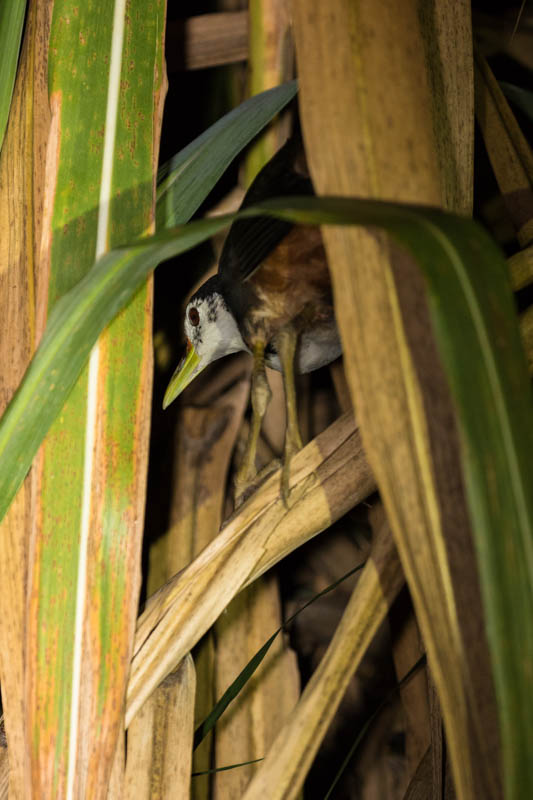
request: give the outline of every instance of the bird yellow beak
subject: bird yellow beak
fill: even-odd
[[[187,351],[185,355],[178,365],[170,381],[165,393],[163,401],[163,409],[166,409],[173,401],[189,384],[203,368],[200,364],[200,358],[191,343],[187,340]]]

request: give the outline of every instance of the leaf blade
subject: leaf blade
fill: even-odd
[[[533,647],[533,634],[524,620],[533,603],[533,578],[531,554],[533,503],[527,477],[533,474],[533,436],[530,386],[503,258],[486,234],[474,222],[431,209],[341,198],[286,198],[244,211],[244,215],[272,213],[298,222],[372,225],[385,228],[416,255],[427,281],[432,319],[458,413],[462,441],[463,467],[474,529],[492,655],[507,760],[516,752],[514,768],[528,780],[527,751],[533,717],[523,697],[531,697],[527,666]],[[175,232],[170,231],[105,256],[62,302],[51,321],[51,332],[42,343],[49,349],[54,343],[54,333],[67,319],[69,344],[79,323],[91,341],[158,261],[198,243],[236,218],[231,216],[193,223]],[[6,460],[6,419],[0,426],[0,456],[15,470],[18,458],[32,459],[29,451]],[[29,371],[33,388],[44,379],[41,352],[36,358],[41,373],[32,364]],[[7,507],[5,476],[0,476],[1,511]],[[27,410],[31,407],[27,375],[21,391]],[[68,317],[78,302],[85,312]],[[92,305],[99,305],[98,320],[92,319]],[[43,411],[33,396],[33,413]],[[513,623],[512,634],[507,633],[510,610]],[[7,424],[17,401],[8,410]],[[47,368],[55,363],[48,353]],[[511,647],[500,647],[510,637]],[[498,484],[494,485],[493,475],[498,474]]]
[[[1,78],[0,83],[0,152],[3,144],[15,81],[17,66],[25,16],[26,0],[5,0],[0,7],[0,74]]]
[[[199,136],[160,169],[157,192],[157,229],[178,225],[188,221],[198,208],[218,179],[236,156],[267,123],[295,97],[297,90],[297,81],[291,81],[252,97],[230,112]]]

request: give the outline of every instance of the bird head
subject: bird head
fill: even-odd
[[[226,355],[248,349],[243,340],[236,321],[223,296],[219,276],[215,275],[203,284],[190,300],[185,310],[184,329],[186,340],[186,352],[175,371],[166,390],[163,402],[163,409],[168,406],[208,364]]]

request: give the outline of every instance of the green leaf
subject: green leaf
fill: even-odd
[[[16,73],[23,28],[26,4],[26,0],[2,0],[0,7],[0,151],[2,146],[8,119]]]
[[[178,225],[188,221],[201,204],[209,192],[232,161],[240,152],[283,107],[297,94],[297,81],[293,81],[255,95],[227,114],[159,169],[158,180],[156,215],[157,229]]]
[[[190,777],[196,777],[213,774],[219,772],[230,770],[249,765],[261,762],[265,758],[260,758],[244,762],[237,763],[225,766],[197,772],[192,772]]]
[[[73,796],[81,785],[92,796],[104,796],[115,750],[128,676],[134,619],[138,602],[138,583],[131,569],[141,545],[144,498],[145,447],[149,433],[145,402],[151,385],[151,288],[145,285],[111,324],[93,352],[90,369],[84,370],[50,429],[39,458],[39,488],[33,505],[32,564],[26,592],[34,599],[23,621],[28,634],[26,729],[32,769],[44,782],[34,793]],[[137,238],[152,224],[154,156],[157,148],[164,75],[163,33],[166,8],[165,0],[154,0],[147,15],[144,0],[73,4],[68,0],[55,0],[51,6],[46,80],[54,117],[54,158],[46,164],[50,187],[42,234],[48,245],[45,259],[38,264],[45,289],[40,300],[50,309],[92,269],[95,258],[109,248]]]
[[[270,214],[305,224],[355,224],[382,227],[413,253],[425,277],[434,331],[456,409],[461,444],[463,473],[479,564],[483,599],[501,721],[507,787],[533,787],[533,762],[530,757],[530,744],[533,739],[533,517],[533,409],[531,389],[503,256],[481,227],[467,219],[428,208],[346,198],[282,198],[243,211],[239,215]],[[198,222],[138,242],[132,247],[110,252],[94,265],[89,274],[54,308],[45,336],[19,389],[0,423],[0,515],[4,514],[28,468],[40,442],[58,412],[100,331],[128,301],[155,264],[203,241],[239,216],[231,216]]]
[[[130,252],[131,260],[122,250],[106,256],[99,268],[95,265],[92,272],[91,287],[100,283],[100,290],[106,298],[100,305],[101,314],[83,303],[83,294],[87,291],[90,298],[92,290],[86,286],[87,275],[69,292],[70,304],[79,303],[78,312],[69,317],[71,325],[87,325],[87,331],[98,330],[90,340],[81,328],[76,327],[77,354],[69,365],[65,360],[56,380],[44,380],[43,376],[54,353],[54,345],[50,340],[50,332],[55,330],[58,342],[62,340],[60,328],[70,331],[66,318],[70,312],[62,301],[58,302],[51,313],[42,343],[21,389],[13,399],[15,410],[8,407],[0,424],[0,454],[8,455],[14,443],[8,440],[14,435],[19,437],[24,449],[13,457],[18,468],[10,475],[6,469],[0,476],[0,519],[2,518],[29,468],[39,444],[62,407],[79,374],[98,335],[131,298],[148,274],[160,261],[177,254],[208,238],[228,223],[222,222],[211,226],[207,222],[206,234],[188,244],[187,234],[174,250],[172,244],[175,233],[169,239],[165,235],[153,249]],[[187,221],[197,209],[233,158],[297,93],[297,82],[293,81],[249,99],[218,121],[160,169],[156,213],[160,227],[167,227],[170,220]],[[61,221],[65,230],[87,229],[87,220],[95,216],[94,210],[88,210],[77,220],[70,219]],[[42,418],[43,425],[35,427],[27,422],[31,403],[43,403],[46,410]],[[50,296],[65,295],[66,286],[52,285]],[[109,292],[105,287],[104,273],[110,268]],[[136,254],[145,265],[138,276]],[[113,276],[120,285],[113,299]],[[80,267],[74,262],[68,275],[76,274]],[[123,197],[132,194],[127,189],[121,193]],[[86,193],[79,200],[85,202]],[[83,324],[76,314],[83,316]],[[156,256],[157,251],[167,255]]]
[[[22,481],[41,442],[63,405],[75,383],[100,333],[113,318],[130,300],[157,263],[180,253],[207,239],[226,225],[228,221],[220,219],[196,222],[177,231],[166,232],[146,239],[136,246],[110,251],[97,261],[87,275],[58,301],[51,312],[44,335],[20,386],[0,421],[0,519],[2,518]]]

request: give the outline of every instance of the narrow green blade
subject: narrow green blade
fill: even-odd
[[[156,217],[158,230],[187,222],[201,204],[209,192],[232,161],[240,152],[297,93],[297,81],[293,81],[255,95],[227,114],[160,168],[158,179]]]
[[[26,6],[26,0],[2,0],[0,7],[0,150],[1,150],[4,138],[15,80]]]
[[[229,705],[238,695],[251,678],[261,663],[280,632],[286,628],[298,615],[314,602],[332,591],[345,580],[363,568],[366,562],[363,562],[350,570],[323,590],[317,593],[286,620],[281,625],[253,656],[223,694],[209,714],[195,730],[193,746],[195,750],[214,726]]]

